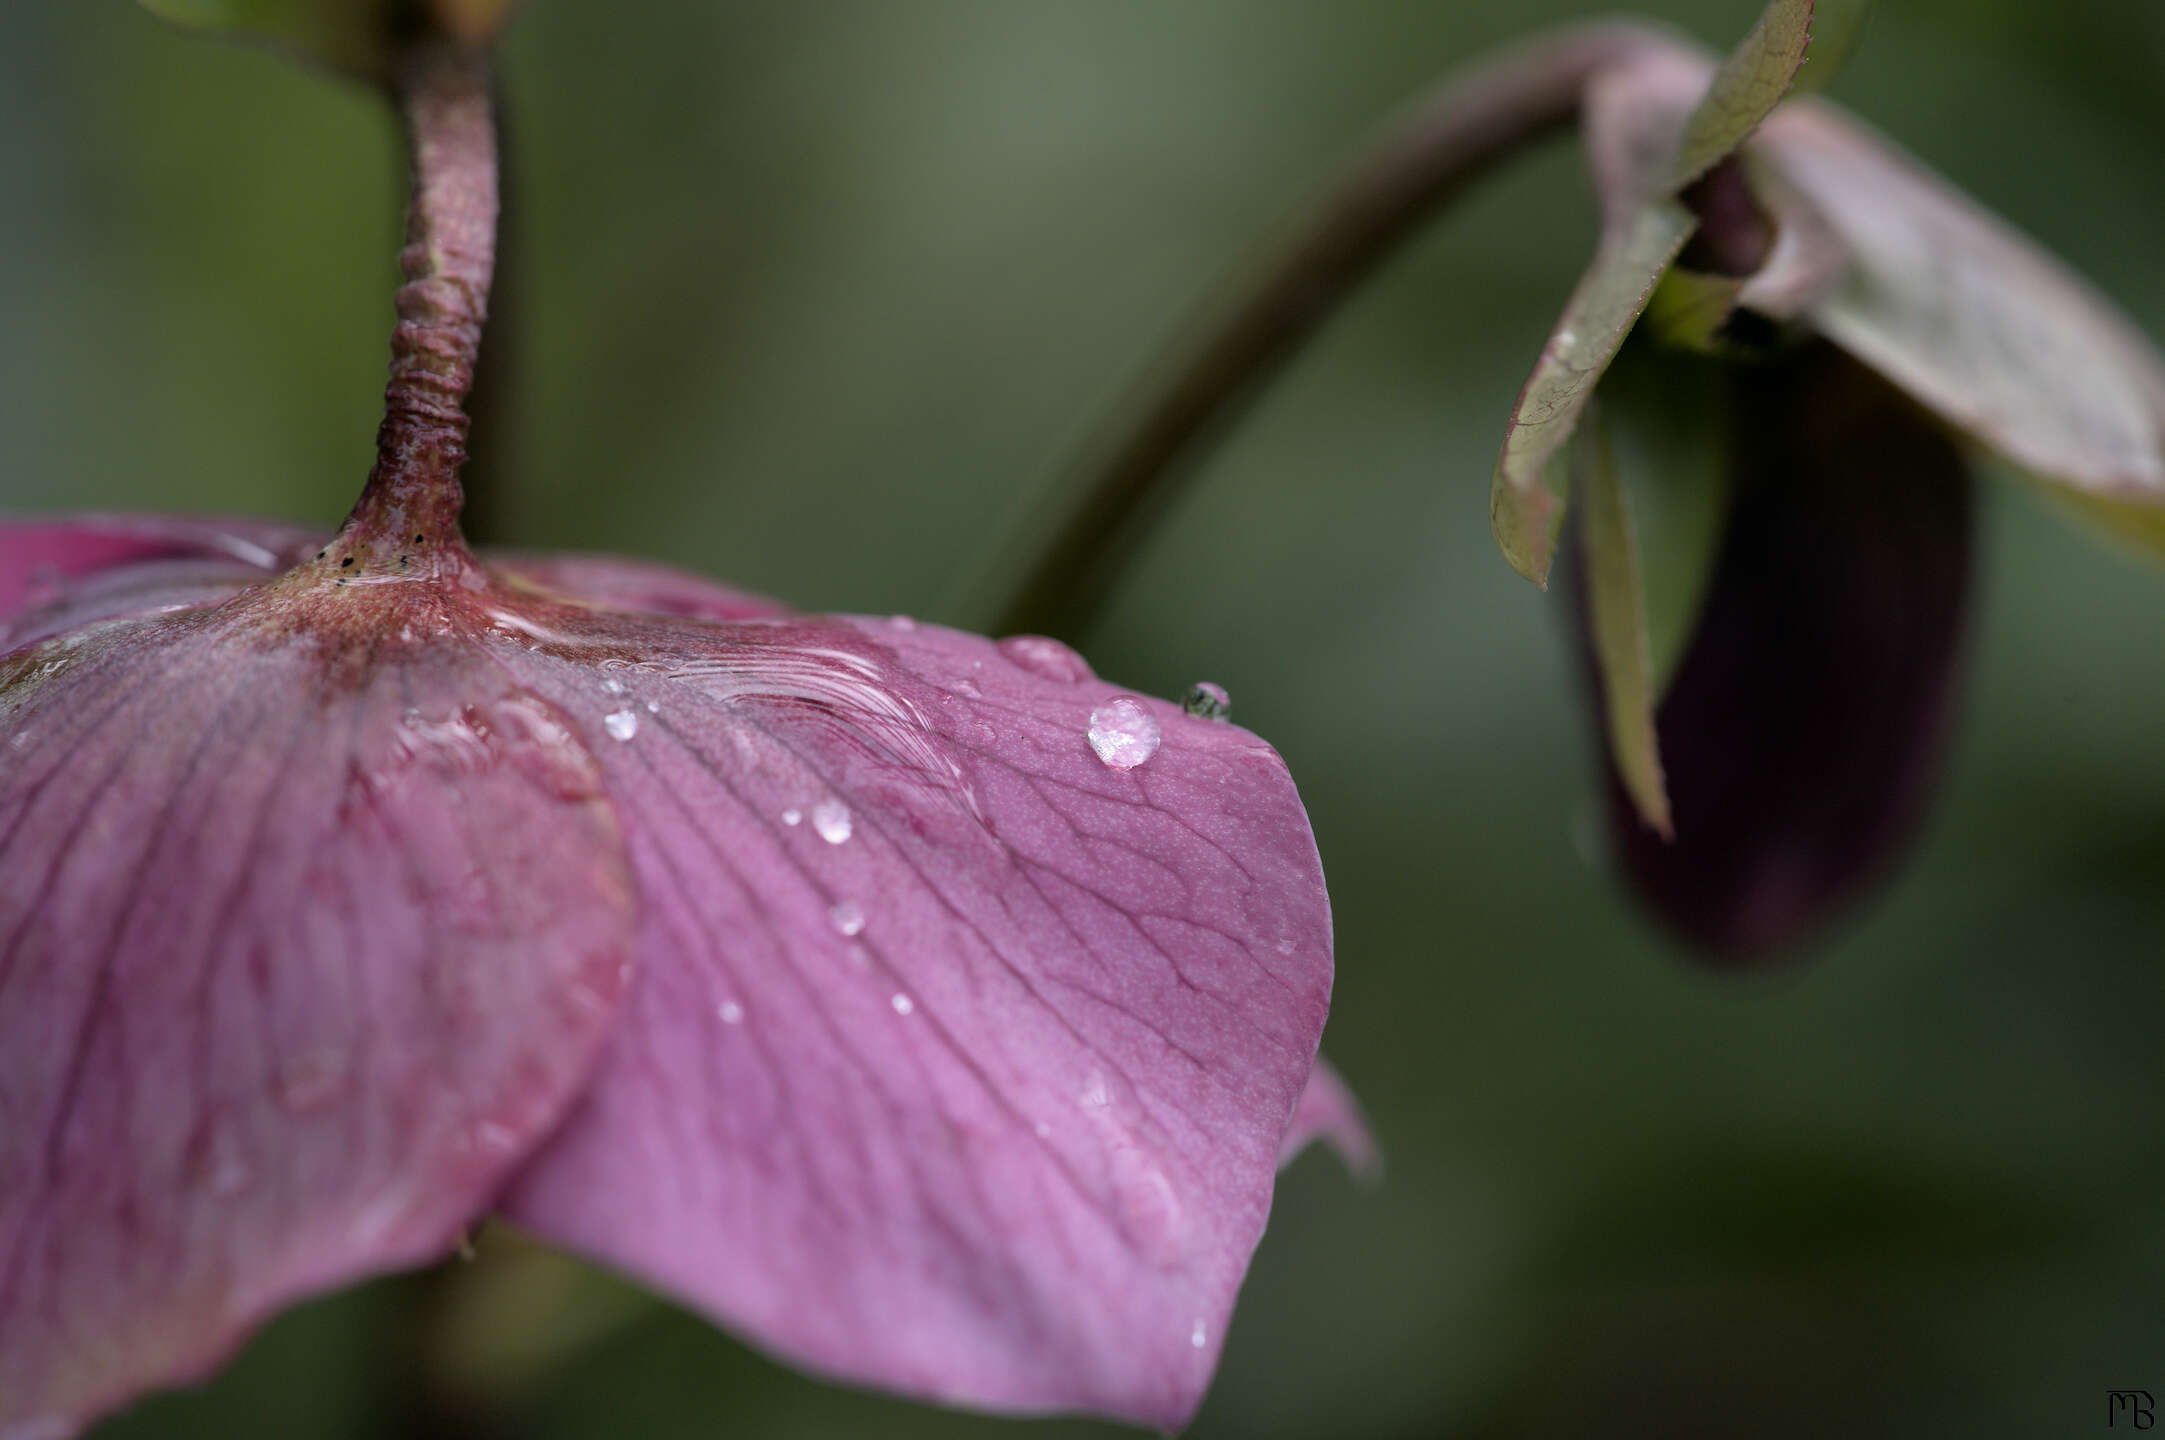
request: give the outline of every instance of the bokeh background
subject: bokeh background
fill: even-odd
[[[1592,209],[1575,149],[1560,143],[1476,192],[1359,297],[1223,448],[1082,641],[1101,672],[1162,695],[1210,677],[1288,758],[1311,809],[1333,889],[1341,968],[1326,1046],[1370,1107],[1389,1165],[1374,1189],[1313,1154],[1288,1172],[1196,1436],[2076,1435],[2104,1428],[2107,1388],[2165,1386],[2165,573],[2107,554],[2008,476],[1989,487],[1973,671],[1944,795],[1906,872],[1805,968],[1741,982],[1695,971],[1630,909],[1600,859],[1588,729],[1551,602],[1514,577],[1489,544],[1483,499],[1503,416],[1591,242]],[[517,185],[516,374],[478,504],[494,539],[652,554],[811,606],[989,623],[981,586],[1095,420],[1374,123],[1432,77],[1494,43],[1590,7],[1564,0],[613,0],[532,0],[507,46]],[[119,0],[13,1],[0,27],[0,509],[188,508],[335,521],[365,475],[382,380],[402,182],[393,129],[372,98],[250,52],[180,38]],[[266,1436],[1089,1436],[1100,1426],[963,1417],[817,1383],[618,1283],[486,1233],[475,1261],[329,1298],[277,1322],[208,1389],[147,1403],[102,1437]],[[2085,270],[2155,335],[2165,326],[2165,6],[2150,0],[1885,0],[1835,94]],[[1750,23],[1753,0],[1662,0],[1648,9],[1722,45]]]

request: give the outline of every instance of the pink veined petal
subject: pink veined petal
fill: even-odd
[[[1172,1427],[1190,1416],[1213,1370],[1235,1294],[1266,1217],[1280,1147],[1310,1071],[1330,992],[1330,924],[1322,875],[1306,817],[1281,760],[1250,733],[1141,700],[1163,737],[1148,759],[1126,771],[1100,762],[1087,737],[1095,711],[1120,695],[1062,647],[1040,640],[1004,645],[908,621],[805,620],[713,627],[566,613],[505,661],[578,723],[609,769],[642,890],[641,975],[602,1075],[565,1129],[506,1194],[506,1214],[533,1231],[644,1278],[817,1373],[1018,1413],[1082,1409]]]
[[[29,519],[0,519],[0,622],[31,606],[48,602],[68,585],[99,572],[146,561],[171,560],[224,561],[263,576],[274,576],[315,546],[309,532],[276,522],[220,518],[113,514]]]
[[[790,613],[787,606],[768,597],[735,588],[655,562],[606,555],[509,551],[488,553],[484,558],[498,575],[558,597],[598,608],[711,621],[729,621],[775,617]]]
[[[1355,1177],[1372,1178],[1381,1172],[1381,1155],[1356,1098],[1335,1068],[1319,1056],[1306,1084],[1280,1149],[1280,1167],[1289,1164],[1313,1142],[1321,1141],[1329,1145]]]
[[[144,1389],[201,1374],[268,1313],[310,1292],[444,1252],[585,1082],[615,1017],[634,941],[632,880],[599,767],[562,716],[487,660],[471,637],[485,622],[452,585],[341,586],[317,563],[219,606],[96,626],[0,658],[0,1431],[60,1436]]]

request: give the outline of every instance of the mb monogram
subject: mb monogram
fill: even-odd
[[[2150,1391],[2137,1389],[2114,1389],[2107,1392],[2108,1405],[2107,1428],[2131,1428],[2137,1430],[2150,1430],[2155,1424],[2153,1399]]]

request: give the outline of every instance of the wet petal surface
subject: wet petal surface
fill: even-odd
[[[353,1277],[443,1254],[586,1080],[607,1034],[632,960],[633,884],[598,765],[559,713],[487,660],[472,612],[440,584],[341,586],[334,574],[309,567],[211,607],[96,622],[0,658],[0,1422],[61,1433],[143,1389],[201,1374],[275,1308]],[[103,577],[77,573],[71,597],[120,594],[160,566],[210,563],[183,553]],[[239,589],[248,566],[209,585]]]
[[[510,1218],[667,1290],[811,1370],[936,1398],[1020,1411],[1089,1410],[1169,1426],[1190,1415],[1212,1371],[1236,1288],[1263,1226],[1280,1148],[1309,1074],[1330,987],[1329,915],[1313,841],[1283,762],[1246,731],[1130,696],[1160,728],[1160,744],[1131,769],[1105,765],[1091,747],[1092,714],[1123,694],[1073,666],[926,624],[796,619],[718,628],[564,612],[506,663],[581,725],[610,773],[642,888],[641,978],[604,1074],[568,1128],[508,1195]],[[631,738],[609,739],[611,715],[637,717]]]

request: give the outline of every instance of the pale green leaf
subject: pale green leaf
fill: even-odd
[[[1671,177],[1671,189],[1682,189],[1742,144],[1784,98],[1804,61],[1811,41],[1813,0],[1770,0],[1755,26],[1721,64],[1685,126]]]
[[[1550,465],[1563,451],[1594,388],[1696,223],[1687,210],[1671,201],[1657,200],[1642,207],[1629,223],[1610,233],[1574,292],[1518,399],[1492,481],[1491,526],[1507,560],[1522,574],[1545,587],[1563,511],[1563,499],[1549,483]]]
[[[1723,362],[1670,351],[1636,338],[1620,354],[1601,390],[1601,412],[1628,508],[1638,564],[1652,693],[1662,697],[1696,629],[1725,535],[1731,495],[1733,435],[1732,372]]]
[[[1582,505],[1579,534],[1586,576],[1585,600],[1593,652],[1601,675],[1607,743],[1623,786],[1645,823],[1666,837],[1673,833],[1655,724],[1656,703],[1639,566],[1629,506],[1608,435],[1597,412],[1572,447],[1574,483]]]
[[[1792,86],[1792,94],[1805,94],[1821,90],[1836,77],[1860,43],[1871,8],[1871,0],[1816,0],[1811,21],[1810,51]]]
[[[1955,427],[2076,501],[2079,510],[2154,553],[2165,551],[2165,359],[2116,307],[2045,252],[1888,143],[1867,133],[1823,101],[1784,108],[1754,140],[1755,152],[1806,197],[1847,247],[1850,259],[1838,285],[1804,312],[1816,328]]]

